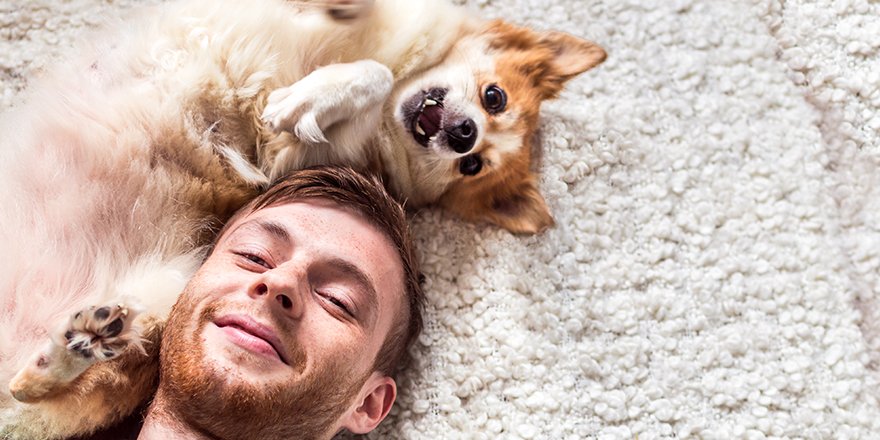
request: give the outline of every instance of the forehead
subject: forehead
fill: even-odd
[[[230,237],[244,230],[248,231],[252,229],[254,224],[267,223],[277,224],[292,234],[303,235],[300,239],[315,238],[306,243],[329,244],[345,247],[380,249],[384,247],[393,248],[391,243],[380,230],[354,211],[329,200],[315,198],[311,198],[265,207],[238,218],[233,224],[229,225],[226,233],[218,241],[219,245]],[[270,235],[278,235],[269,230]]]

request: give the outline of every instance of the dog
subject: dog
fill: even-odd
[[[108,25],[61,62],[32,79],[23,102],[5,115],[0,150],[0,243],[0,379],[9,387],[0,394],[0,436],[7,438],[57,438],[87,434],[122,418],[148,399],[155,385],[158,342],[166,315],[200,262],[223,221],[280,175],[317,164],[339,164],[381,176],[390,192],[412,209],[435,204],[469,221],[487,221],[517,233],[536,233],[554,223],[536,185],[531,141],[537,126],[541,101],[556,97],[567,81],[603,62],[607,53],[595,44],[554,30],[539,32],[505,22],[478,20],[461,8],[438,0],[188,0],[164,4],[127,21]]]

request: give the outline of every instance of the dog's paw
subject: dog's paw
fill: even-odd
[[[87,359],[94,357],[96,361],[103,361],[111,359],[119,355],[132,343],[139,344],[139,336],[133,331],[132,326],[135,317],[142,311],[139,307],[128,305],[124,303],[117,303],[112,305],[94,306],[78,312],[73,315],[63,336],[67,349]]]
[[[34,354],[31,358],[9,383],[9,391],[17,400],[30,403],[39,401],[64,385],[75,379],[92,364],[117,357],[129,347],[133,347],[145,353],[140,337],[133,325],[134,318],[144,309],[132,303],[121,302],[107,305],[89,307],[70,316],[62,326],[52,334],[50,340],[42,350]]]
[[[333,64],[319,68],[291,86],[273,91],[269,96],[261,117],[268,129],[276,132],[283,131],[289,132],[305,142],[315,144],[328,142],[323,131],[338,122],[355,117],[364,112],[378,112],[393,87],[393,75],[386,66],[371,60],[363,60],[352,63]]]
[[[320,101],[319,92],[315,87],[311,89],[304,79],[291,86],[276,90],[269,95],[266,106],[261,117],[268,129],[274,132],[287,131],[303,141],[310,143],[323,143],[327,141],[317,119],[322,109],[315,108],[316,101]]]

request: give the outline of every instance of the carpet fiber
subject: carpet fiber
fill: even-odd
[[[504,18],[540,29],[557,29],[595,41],[610,53],[606,63],[571,82],[560,99],[543,105],[541,185],[558,225],[536,237],[517,237],[491,226],[466,224],[437,210],[420,211],[413,220],[428,282],[427,329],[414,349],[415,366],[398,380],[401,392],[392,414],[369,439],[584,439],[737,438],[880,439],[880,274],[880,5],[862,0],[618,0],[471,0],[464,4],[485,18]],[[58,0],[0,1],[0,74],[3,106],[11,105],[29,75],[110,9],[127,9],[144,1]]]

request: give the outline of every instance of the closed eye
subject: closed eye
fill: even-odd
[[[258,256],[251,253],[245,252],[236,252],[235,254],[252,263],[260,266],[267,269],[272,267],[264,259]]]
[[[325,300],[344,313],[350,317],[354,317],[353,314],[346,304],[341,300],[331,295],[327,294],[320,294]]]
[[[309,280],[315,291],[325,300],[324,304],[328,311],[337,312],[337,316],[352,321],[363,328],[371,328],[375,326],[378,307],[377,296],[374,283],[361,267],[343,258],[331,258],[315,265],[310,269]]]

